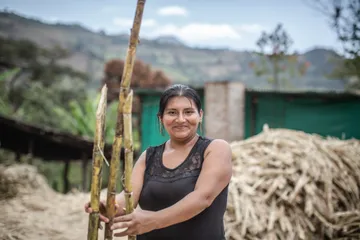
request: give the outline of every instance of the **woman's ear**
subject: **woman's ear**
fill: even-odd
[[[203,111],[201,108],[199,113],[200,117],[200,122],[204,121],[203,120]]]

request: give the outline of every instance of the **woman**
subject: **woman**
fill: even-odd
[[[171,138],[161,145],[147,148],[136,162],[133,169],[132,180],[134,207],[139,204],[140,208],[136,208],[132,214],[124,215],[123,209],[125,205],[124,196],[122,192],[116,197],[118,213],[113,222],[112,230],[125,229],[127,230],[113,234],[117,236],[136,235],[138,240],[180,239],[178,240],[220,240],[225,239],[224,235],[223,216],[226,210],[228,186],[232,175],[231,148],[226,141],[218,139],[210,139],[197,135],[197,129],[201,124],[203,116],[200,99],[196,91],[186,86],[177,84],[165,90],[160,99],[158,116],[160,123],[160,131],[164,128]],[[85,206],[86,212],[90,213],[89,202]],[[107,218],[102,214],[101,220],[107,222]]]

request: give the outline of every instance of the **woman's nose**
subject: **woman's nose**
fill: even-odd
[[[177,120],[180,122],[184,122],[185,120],[184,116],[182,115],[184,114],[179,114]]]

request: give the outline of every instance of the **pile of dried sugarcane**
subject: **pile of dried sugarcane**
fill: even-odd
[[[270,129],[244,141],[232,142],[233,158],[234,167],[232,180],[229,187],[229,194],[228,205],[225,217],[226,236],[228,240],[235,239],[263,240],[270,239],[338,239],[342,237],[348,237],[343,239],[360,239],[360,140],[342,140],[331,138],[323,138],[317,135],[312,135],[297,131],[281,129]]]
[[[53,190],[48,186],[45,177],[39,175],[36,167],[30,165],[16,164],[9,166],[4,165],[0,163],[0,200],[13,198],[20,195],[31,194],[35,191],[44,191],[49,192]]]

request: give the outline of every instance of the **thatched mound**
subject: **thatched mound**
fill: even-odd
[[[360,196],[359,192],[360,180],[360,142],[356,140],[343,141],[336,139],[324,139],[318,136],[290,130],[269,130],[244,141],[232,143],[234,162],[234,170],[230,188],[227,212],[225,216],[226,239],[259,240],[277,239],[296,240],[302,239],[313,240],[335,239],[344,235],[352,239],[359,239],[360,225]],[[61,240],[86,239],[87,233],[88,215],[84,213],[83,204],[90,199],[89,193],[73,193],[65,195],[54,192],[33,166],[19,165],[7,167],[0,165],[0,205],[3,211],[0,215],[0,240]],[[103,239],[103,230],[100,230],[99,240]],[[107,192],[103,189],[102,194]]]
[[[360,215],[359,211],[360,201],[359,189],[360,183],[360,141],[354,140],[343,141],[336,139],[324,139],[319,136],[306,134],[301,131],[281,130],[268,130],[247,140],[232,143],[234,166],[233,178],[230,187],[228,206],[225,218],[227,239],[244,239],[249,240],[284,239],[288,240],[307,239],[335,239],[342,236],[354,237],[346,239],[360,239]]]
[[[24,165],[14,165],[7,167],[0,164],[0,199],[6,199],[15,197],[19,195],[31,194],[35,191],[41,191],[52,192],[52,189],[48,186],[46,181],[44,177],[38,174],[37,170],[34,166]]]
[[[0,165],[0,204],[2,211],[0,215],[0,240],[64,240],[87,239],[88,216],[84,211],[83,206],[90,198],[89,193],[70,193],[65,195],[53,191],[48,185],[44,177],[38,173],[35,167],[27,165],[15,165],[7,167]],[[103,230],[99,230],[99,240],[103,240]],[[106,194],[106,190],[102,190],[101,195]]]

